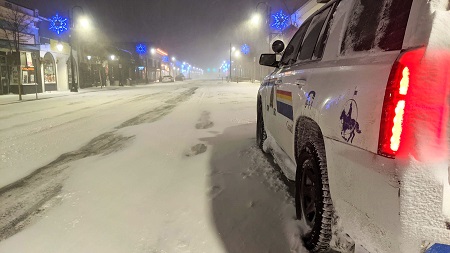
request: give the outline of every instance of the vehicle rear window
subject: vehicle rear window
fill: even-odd
[[[367,51],[372,50],[380,50],[384,51],[401,50],[412,3],[412,0],[356,0],[341,48],[341,54],[347,54],[353,52]]]
[[[309,21],[305,23],[301,25],[301,26],[289,43],[285,50],[285,51],[281,60],[282,65],[288,65],[294,62],[295,62],[298,53],[300,48],[301,48],[303,39],[310,25],[311,21]]]
[[[324,26],[324,29],[321,35],[318,40],[315,50],[314,49],[313,59],[318,59],[322,58],[324,51],[326,43],[327,43],[330,30],[330,27],[333,19],[334,11],[336,10],[336,6],[337,4],[336,3],[334,7],[332,7],[332,11],[328,14],[328,17],[326,22]]]
[[[320,13],[319,13],[312,19],[311,24],[306,34],[300,53],[298,57],[298,60],[302,61],[311,59],[319,36],[322,30],[324,24],[331,9],[331,6]]]

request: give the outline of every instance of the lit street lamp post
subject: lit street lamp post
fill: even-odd
[[[229,70],[230,68],[229,75],[229,81],[232,82],[232,71],[231,73],[232,67],[232,51],[233,53],[236,49],[234,46],[233,48],[231,42],[230,44],[230,66]]]
[[[88,61],[88,79],[92,86],[93,81],[92,80],[92,67],[91,62],[92,56],[89,55],[87,56],[86,57]]]
[[[70,91],[73,92],[78,92],[78,88],[77,85],[79,84],[75,84],[75,73],[74,64],[73,49],[74,45],[72,36],[73,36],[75,28],[74,14],[74,10],[75,8],[79,8],[83,14],[84,16],[84,11],[82,7],[77,5],[72,7],[69,11],[69,17],[72,21],[72,25],[71,30],[69,37],[69,43],[71,47],[70,54],[71,74],[71,86]],[[84,20],[83,25],[83,26],[87,26],[88,25],[86,20]],[[77,52],[78,60],[80,52]]]
[[[268,40],[269,42],[269,50],[271,50],[271,44],[270,46],[271,41],[272,37],[271,39],[272,34],[270,31],[270,27],[268,27],[269,25],[270,19],[271,9],[270,5],[266,2],[259,2],[256,7],[256,12],[252,19],[252,20],[254,23],[259,21],[260,20],[258,14],[258,9],[261,4],[264,4],[266,7],[265,12],[266,10],[266,13],[265,22],[268,28],[268,32],[269,36]]]
[[[174,79],[176,76],[176,58],[174,57],[171,58],[172,62],[171,64],[172,68],[172,73]]]
[[[230,53],[230,58],[229,56],[230,60],[229,58],[230,63],[229,74],[229,80],[231,83],[231,77],[232,77],[231,73],[232,67],[231,69],[232,65],[232,46],[230,42],[230,51],[229,49]]]

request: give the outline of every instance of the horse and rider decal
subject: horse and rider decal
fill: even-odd
[[[361,131],[359,127],[359,123],[357,122],[358,116],[358,109],[356,101],[353,99],[349,99],[346,103],[343,110],[342,111],[340,117],[340,121],[342,126],[341,131],[341,135],[346,142],[354,143],[353,142],[353,140],[356,134],[356,133],[361,134]]]
[[[311,109],[312,106],[315,98],[316,96],[316,92],[314,91],[312,91],[308,93],[306,102],[305,103],[305,108],[310,109]]]

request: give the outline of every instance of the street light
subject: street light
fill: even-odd
[[[60,52],[63,50],[64,46],[59,42],[56,46],[57,50]]]
[[[232,79],[232,70],[231,72],[232,66],[232,62],[233,64],[232,57],[232,53],[235,52],[234,54],[236,58],[240,57],[240,52],[236,50],[236,47],[232,46],[231,42],[230,44],[230,53],[229,51],[230,55],[229,57],[230,62],[230,66],[229,77],[231,83]]]
[[[72,39],[73,31],[76,29],[75,22],[72,22],[71,32],[69,36],[69,44],[71,45],[70,54],[71,75],[71,87],[70,91],[73,92],[78,92],[78,88],[75,84],[75,73],[73,53],[73,49],[74,45],[73,46]],[[69,10],[69,16],[73,21],[74,19],[74,9],[77,8],[81,11],[83,15],[81,19],[80,20],[80,25],[85,28],[89,26],[89,22],[85,15],[84,9],[80,6],[76,5]],[[78,52],[77,54],[78,60],[79,58],[80,52]]]
[[[258,13],[254,13],[251,19],[251,23],[255,26],[259,25],[261,20],[261,15]]]
[[[114,61],[116,57],[115,55],[111,55],[110,58],[110,59]]]
[[[86,28],[85,29],[90,27],[90,20],[85,16],[84,16],[80,18],[79,22],[82,28]]]
[[[256,6],[256,10],[254,15],[252,19],[253,20],[254,20],[256,15],[257,15],[261,16],[258,13],[258,8],[261,4],[265,5],[266,9],[265,8],[266,14],[266,19],[265,21],[268,26],[269,26],[269,22],[271,17],[270,18],[271,12],[271,6],[266,2],[259,2]],[[269,35],[269,50],[271,50],[271,37],[272,35],[270,31],[270,26],[268,29]]]
[[[87,59],[90,61],[92,57],[89,55],[88,54]]]
[[[265,26],[267,30],[268,35],[269,53],[272,49],[271,44],[273,38],[271,37],[275,34],[270,31],[271,10],[271,6],[266,2],[262,1],[257,4],[255,10],[255,14],[253,15],[257,15],[259,6],[261,5],[265,5],[265,23],[266,25]],[[256,79],[256,58],[254,58],[254,79]],[[268,70],[270,74],[270,69],[268,69]],[[262,74],[262,71],[259,73]]]
[[[266,7],[266,12],[267,16],[266,23],[267,21],[267,24],[270,19],[271,8],[269,4],[267,3],[269,2],[259,2],[256,6],[256,12],[254,16],[253,15],[254,20],[255,18],[256,20],[255,15],[259,15],[260,14],[256,14],[258,13],[258,9],[261,4],[264,4]],[[259,17],[260,20],[260,15]],[[257,21],[259,21],[258,19]]]
[[[175,62],[176,60],[176,58],[174,57],[172,57],[172,61]]]
[[[152,53],[150,54],[155,54],[156,52],[157,51],[153,48],[151,48],[150,52]]]

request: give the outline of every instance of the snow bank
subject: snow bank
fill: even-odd
[[[267,138],[264,143],[263,146],[264,152],[272,154],[275,160],[282,170],[285,176],[290,180],[295,181],[296,171],[296,165],[286,154],[276,142],[272,135],[271,135],[269,131],[265,131],[267,132]]]

